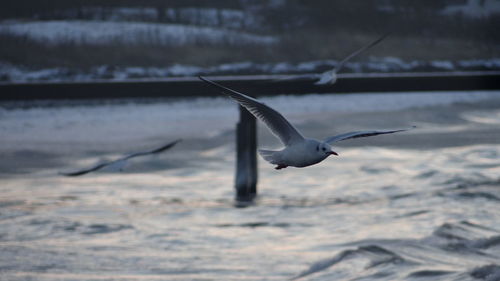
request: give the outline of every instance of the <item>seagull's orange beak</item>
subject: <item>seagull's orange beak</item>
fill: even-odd
[[[330,151],[329,153],[330,155],[334,155],[338,156],[338,153],[334,152],[335,151]]]

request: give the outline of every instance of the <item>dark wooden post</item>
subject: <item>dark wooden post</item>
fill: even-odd
[[[236,133],[236,148],[237,152],[236,173],[235,181],[236,195],[236,199],[237,203],[242,203],[238,206],[243,206],[246,204],[251,203],[257,194],[257,162],[256,149],[257,145],[256,126],[256,121],[255,117],[242,107],[239,105],[240,118],[238,123]]]

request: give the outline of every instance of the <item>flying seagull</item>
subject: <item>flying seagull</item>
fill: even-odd
[[[313,84],[318,85],[330,85],[334,84],[337,80],[337,75],[342,68],[344,67],[347,62],[356,56],[365,51],[373,47],[379,43],[387,37],[391,33],[387,33],[365,46],[352,53],[341,61],[332,69],[327,71],[320,74],[306,74],[302,75],[292,76],[288,78],[278,79],[278,81],[293,79],[293,80],[300,79],[316,79],[320,79]]]
[[[331,148],[330,144],[344,140],[406,131],[408,129],[390,130],[364,131],[359,131],[351,132],[329,137],[322,141],[306,138],[291,124],[280,113],[256,99],[223,86],[207,79],[203,77],[199,76],[200,79],[219,89],[223,93],[227,95],[244,107],[257,118],[263,122],[270,130],[282,143],[285,147],[281,150],[277,151],[265,150],[259,150],[259,154],[267,161],[275,165],[278,170],[289,166],[296,167],[305,167],[319,163],[331,155],[339,155]]]
[[[369,44],[363,47],[352,53],[341,61],[332,69],[321,74],[321,77],[319,81],[315,82],[316,85],[322,85],[329,84],[331,85],[335,83],[337,79],[337,74],[344,66],[349,60],[363,52],[375,46],[389,35],[389,33],[387,33],[382,36]]]
[[[141,152],[133,153],[121,158],[112,161],[102,162],[90,168],[66,173],[62,172],[58,173],[65,176],[79,176],[95,171],[99,170],[107,166],[115,166],[118,170],[122,171],[125,164],[127,160],[136,157],[148,155],[153,154],[157,154],[165,151],[171,148],[182,140],[178,139],[179,140],[174,141],[155,149],[147,151]]]

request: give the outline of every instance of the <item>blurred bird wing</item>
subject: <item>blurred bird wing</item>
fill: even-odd
[[[348,61],[361,53],[373,47],[379,43],[387,37],[390,33],[387,33],[367,45],[359,49],[352,53],[337,64],[337,65],[333,70],[337,73],[341,70]]]
[[[85,169],[72,172],[62,172],[58,173],[61,175],[68,176],[80,176],[91,172],[96,171],[105,167],[113,163],[115,161],[112,161],[108,162],[103,162],[96,165],[90,168]]]
[[[127,163],[127,159],[123,158],[110,162],[108,166],[110,167],[112,171],[116,172],[118,171],[122,172],[125,167]]]
[[[116,171],[124,168],[127,163],[126,161],[131,158],[147,155],[151,154],[160,153],[167,150],[171,148],[182,140],[180,139],[169,143],[158,148],[143,152],[137,152],[115,160],[106,162],[102,162],[90,168],[67,173],[63,172],[58,173],[65,176],[78,176],[86,174],[95,171],[99,170],[107,166],[111,166],[112,169]]]
[[[267,125],[267,126],[275,136],[279,138],[282,143],[286,146],[299,142],[304,141],[304,137],[299,133],[297,129],[286,120],[280,113],[256,99],[223,86],[200,76],[199,78],[217,88],[244,107],[257,118]]]
[[[398,130],[388,130],[366,131],[358,131],[346,133],[330,137],[324,140],[324,142],[331,144],[337,142],[349,139],[374,136],[384,134],[388,134],[405,131],[410,130],[408,129],[400,129]]]
[[[177,144],[178,143],[182,141],[182,139],[179,139],[174,141],[157,148],[150,150],[142,152],[139,152],[133,153],[122,158],[120,158],[125,160],[135,157],[147,155],[151,154],[155,154],[163,152],[171,148]],[[121,159],[116,160],[117,161]]]

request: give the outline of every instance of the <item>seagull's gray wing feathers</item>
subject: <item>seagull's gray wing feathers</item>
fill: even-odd
[[[253,98],[233,90],[200,76],[199,78],[217,88],[244,107],[257,118],[266,124],[274,135],[279,138],[282,143],[287,146],[296,142],[304,141],[304,137],[298,132],[296,128],[287,121],[280,113],[259,101]]]
[[[69,176],[80,176],[91,172],[96,171],[100,169],[113,163],[115,161],[109,161],[111,162],[106,162],[100,163],[90,168],[76,171],[72,172],[59,172],[60,175]]]
[[[171,148],[182,140],[180,139],[174,141],[162,146],[158,148],[153,149],[148,151],[143,152],[139,152],[131,154],[120,159],[124,160],[127,160],[134,157],[142,156],[150,154],[155,154],[160,153],[167,150]],[[119,158],[117,161],[120,160]]]
[[[384,134],[388,134],[405,131],[410,130],[408,129],[400,129],[398,130],[389,130],[381,131],[383,130],[375,131],[358,131],[346,133],[330,137],[324,140],[324,142],[331,144],[335,142],[342,141],[344,140],[357,138],[374,136]]]

